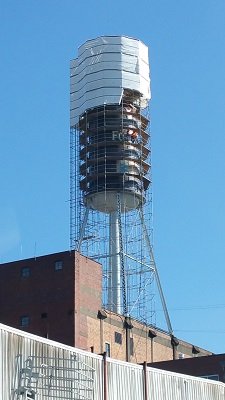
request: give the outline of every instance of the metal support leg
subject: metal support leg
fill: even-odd
[[[161,301],[167,325],[168,331],[171,336],[173,335],[173,332],[171,323],[163,292],[156,264],[154,257],[154,256],[148,233],[144,220],[143,211],[140,207],[139,211],[142,227],[144,234],[146,243],[149,250],[149,252],[154,268],[154,272],[157,285]]]

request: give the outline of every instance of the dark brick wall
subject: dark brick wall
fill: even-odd
[[[0,264],[0,321],[5,324],[17,328],[70,345],[74,345],[74,253],[66,252],[53,254],[4,264]],[[21,316],[28,316],[30,321],[27,327],[21,327]],[[21,272],[23,268],[30,268],[30,276],[26,277],[21,276]],[[55,270],[55,261],[62,261],[62,269]]]
[[[101,306],[101,286],[102,278],[101,265],[73,251],[62,252],[30,259],[12,262],[0,265],[0,322],[7,325],[41,336],[73,346],[86,349],[90,349],[90,344],[88,340],[88,317],[93,319],[98,327],[97,313]],[[21,316],[29,316],[29,322],[28,326],[21,326]],[[28,268],[30,272],[30,276],[24,277],[21,274],[23,268]],[[55,270],[55,264],[58,260],[62,262],[62,269]]]
[[[147,365],[156,368],[167,370],[172,372],[176,372],[199,377],[202,376],[219,375],[219,380],[225,382],[225,354],[219,354],[217,355],[210,355],[201,357],[197,357],[184,359],[169,361],[164,361],[160,362],[150,363]]]

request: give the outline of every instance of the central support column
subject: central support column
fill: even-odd
[[[121,315],[122,310],[121,305],[121,267],[120,244],[120,238],[119,221],[118,212],[116,211],[109,214],[109,270],[108,293],[108,303],[111,310]]]

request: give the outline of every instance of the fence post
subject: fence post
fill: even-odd
[[[107,400],[108,396],[107,381],[107,367],[106,352],[104,352],[103,355],[103,400]]]
[[[148,394],[147,379],[147,365],[146,360],[143,364],[143,375],[144,383],[143,381],[144,385],[144,400],[148,400]]]

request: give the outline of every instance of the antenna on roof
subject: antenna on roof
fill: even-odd
[[[34,258],[36,261],[36,250],[37,244],[35,240],[34,247]]]

